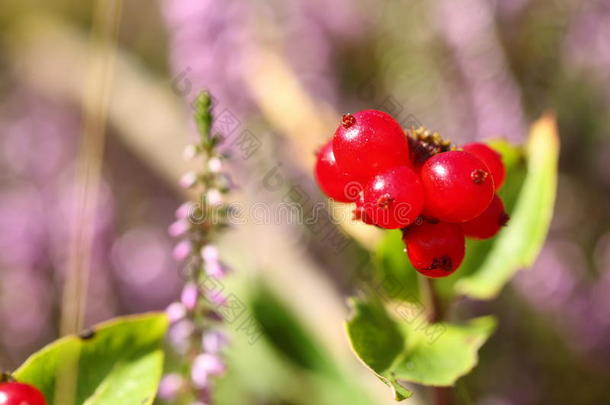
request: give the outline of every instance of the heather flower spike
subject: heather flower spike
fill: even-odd
[[[211,99],[208,93],[202,93],[195,102],[195,119],[199,135],[199,143],[188,146],[187,160],[201,158],[200,170],[187,173],[180,181],[181,185],[198,191],[197,201],[185,202],[176,210],[176,221],[168,229],[171,236],[180,238],[174,250],[174,256],[185,268],[186,279],[179,300],[171,304],[166,312],[172,324],[169,331],[168,342],[175,352],[183,357],[184,364],[178,366],[176,371],[166,375],[160,387],[159,396],[170,404],[184,404],[195,399],[210,398],[215,378],[223,374],[226,368],[221,349],[227,344],[227,337],[221,332],[223,320],[217,309],[224,303],[224,297],[216,291],[205,291],[200,287],[207,277],[216,278],[225,276],[226,268],[221,262],[219,252],[210,236],[227,226],[227,208],[223,196],[230,190],[225,186],[228,176],[223,171],[223,155],[216,149],[223,138],[210,132],[213,124]]]

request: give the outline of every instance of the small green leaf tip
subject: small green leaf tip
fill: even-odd
[[[195,101],[195,117],[194,115],[198,130],[204,144],[208,144],[211,140],[211,136],[210,132],[212,124],[212,99],[210,93],[206,91],[202,91],[197,97]]]

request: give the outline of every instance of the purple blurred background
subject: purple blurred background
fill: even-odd
[[[187,122],[195,89],[208,88],[216,98],[216,115],[229,110],[234,123],[218,128],[228,136],[247,127],[264,142],[256,155],[237,161],[235,175],[246,197],[257,191],[259,176],[278,163],[302,188],[321,200],[309,174],[313,145],[322,142],[331,132],[307,132],[314,128],[330,129],[337,114],[361,108],[379,108],[391,112],[403,122],[415,120],[458,142],[501,135],[517,143],[525,139],[529,124],[548,109],[557,113],[562,146],[556,211],[547,243],[533,269],[520,273],[491,306],[501,317],[501,328],[482,353],[481,365],[465,381],[474,403],[487,405],[576,403],[598,405],[610,400],[610,182],[610,1],[545,0],[436,2],[281,0],[256,1],[168,0],[125,2],[119,39],[118,74],[136,78],[116,91],[129,102],[111,110],[94,229],[86,321],[87,325],[121,314],[162,309],[177,296],[181,281],[171,254],[173,243],[166,231],[177,207],[184,198],[175,181],[183,168],[180,155],[168,155],[188,142]],[[45,76],[42,61],[54,54],[37,44],[38,28],[63,33],[57,47],[78,54],[78,43],[86,43],[92,3],[58,0],[51,3],[33,1],[0,6],[0,299],[0,366],[9,370],[38,348],[56,337],[74,206],[73,178],[82,130],[80,98],[68,76]],[[325,270],[324,278],[339,295],[351,287],[343,264],[354,260],[349,250],[335,256],[302,229],[287,229],[305,244],[298,253]],[[149,137],[129,121],[143,122],[171,116],[184,125],[160,127],[165,137]],[[127,113],[132,105],[140,106],[143,114]],[[282,198],[267,192],[261,199]],[[233,144],[231,152],[240,155],[239,145]],[[41,20],[32,20],[33,8]]]

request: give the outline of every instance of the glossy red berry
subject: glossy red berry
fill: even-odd
[[[364,202],[361,194],[361,196],[356,202],[356,207],[353,211],[353,220],[359,220],[369,225],[375,225],[364,209]]]
[[[362,194],[362,203],[360,204],[364,211],[366,222],[369,221],[378,226],[389,229],[402,228],[413,223],[422,210],[424,201],[424,193],[420,180],[413,170],[406,166],[400,166],[383,172],[375,176],[365,187]]]
[[[423,212],[427,216],[446,222],[466,222],[478,216],[489,206],[494,194],[493,180],[487,168],[483,162],[472,154],[462,151],[450,151],[437,154],[428,159],[421,169],[420,174],[425,193],[426,204]]]
[[[16,382],[9,382],[0,384],[0,405],[46,405],[45,399],[42,393],[36,388],[30,385]]]
[[[412,264],[418,272],[428,277],[437,278],[449,276],[461,265],[465,252],[465,240],[463,232],[459,225],[455,224],[440,222],[436,223],[426,221],[419,225],[413,225],[404,232],[403,239],[407,250],[407,254]]]
[[[358,194],[361,189],[356,182],[350,182],[350,178],[344,173],[341,170],[337,164],[333,152],[331,140],[323,146],[317,154],[317,159],[315,169],[315,173],[318,184],[324,193],[329,197],[337,201],[346,203],[353,202],[358,198]]]
[[[499,190],[503,184],[506,174],[506,170],[504,164],[503,164],[501,155],[489,146],[483,143],[471,143],[463,146],[463,150],[476,156],[486,165],[493,179],[495,190]]]
[[[464,232],[465,236],[477,239],[487,239],[492,237],[508,222],[509,217],[505,210],[502,200],[496,195],[489,206],[481,215],[470,221],[460,224]]]
[[[355,179],[365,181],[385,170],[404,165],[410,166],[409,153],[409,144],[406,136],[399,123],[388,114],[378,110],[365,110],[352,114],[344,115],[333,139],[333,150],[337,162],[344,172]]]

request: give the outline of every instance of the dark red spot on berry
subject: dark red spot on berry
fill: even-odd
[[[480,184],[484,183],[487,178],[489,174],[485,171],[480,169],[476,169],[471,172],[471,177],[472,181],[476,184]]]
[[[378,207],[386,209],[389,208],[390,204],[395,200],[387,193],[383,195],[377,200],[377,203]]]
[[[356,119],[353,115],[348,113],[349,114],[344,114],[342,117],[341,126],[342,126],[346,129],[350,128],[352,126],[356,123]]]
[[[510,218],[510,217],[506,212],[502,212],[499,217],[499,225],[502,226],[506,226]]]
[[[453,273],[460,265],[464,257],[465,249],[465,243],[464,234],[458,225],[449,223],[441,222],[433,224],[424,221],[423,225],[411,227],[403,233],[403,240],[407,249],[407,254],[411,262],[415,269],[425,276],[434,278],[439,277],[445,277]]]
[[[495,191],[498,191],[501,187],[504,181],[506,173],[506,170],[502,161],[501,155],[484,143],[476,143],[470,143],[463,146],[463,150],[474,155],[482,161],[488,169],[489,173],[493,180]]]
[[[453,264],[450,256],[446,255],[442,255],[444,256],[436,257],[434,258],[430,267],[428,270],[432,270],[439,269],[445,271],[452,271],[453,267]]]

